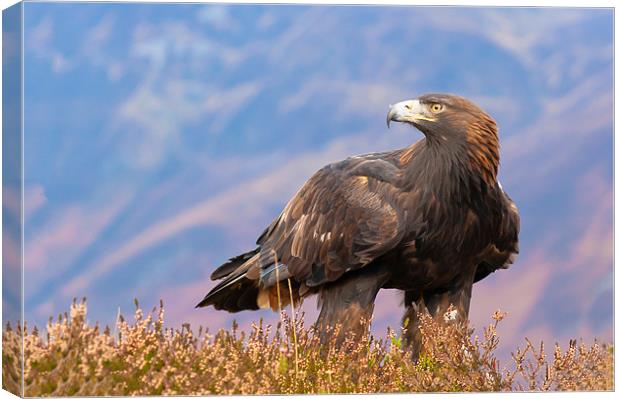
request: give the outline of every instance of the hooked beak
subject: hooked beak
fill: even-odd
[[[400,102],[390,106],[386,121],[388,127],[389,129],[391,121],[414,123],[421,120],[433,121],[436,119],[428,117],[424,112],[424,106],[416,99],[414,100],[409,100]]]

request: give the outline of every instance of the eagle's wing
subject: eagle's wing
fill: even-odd
[[[518,238],[520,226],[520,218],[517,207],[510,197],[503,190],[500,185],[497,186],[501,192],[502,206],[502,219],[498,234],[492,245],[488,249],[483,260],[479,265],[475,277],[475,282],[484,278],[498,269],[506,269],[514,262],[519,251],[519,245]]]
[[[269,286],[277,281],[290,276],[309,286],[315,286],[338,279],[345,272],[363,267],[395,246],[404,235],[404,213],[395,204],[398,192],[394,185],[399,173],[398,168],[394,164],[376,157],[355,157],[325,167],[312,176],[289,202],[281,213],[258,239],[257,244],[261,247],[260,279],[263,286]]]

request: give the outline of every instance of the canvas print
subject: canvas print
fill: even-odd
[[[452,7],[364,5],[53,2],[28,0],[3,10],[3,174],[2,388],[18,396],[118,396],[553,391],[614,391],[613,292],[613,8]]]

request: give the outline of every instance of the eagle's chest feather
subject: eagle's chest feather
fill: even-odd
[[[418,196],[415,202],[424,204],[424,208],[412,209],[414,205],[410,205],[410,214],[415,216],[407,222],[411,228],[400,243],[385,260],[389,264],[395,279],[403,287],[394,287],[404,289],[425,288],[430,284],[442,284],[455,278],[467,270],[477,265],[499,231],[501,222],[501,213],[497,206],[498,201],[492,193],[476,193],[455,203],[440,199],[433,195],[423,199]]]

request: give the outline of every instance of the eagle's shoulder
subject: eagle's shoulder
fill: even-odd
[[[400,160],[400,156],[403,150],[379,152],[351,156],[342,160],[325,166],[314,175],[313,178],[323,178],[330,173],[336,179],[345,180],[357,177],[363,177],[375,179],[375,180],[396,185],[401,174],[402,166]],[[309,181],[313,181],[312,177]]]

